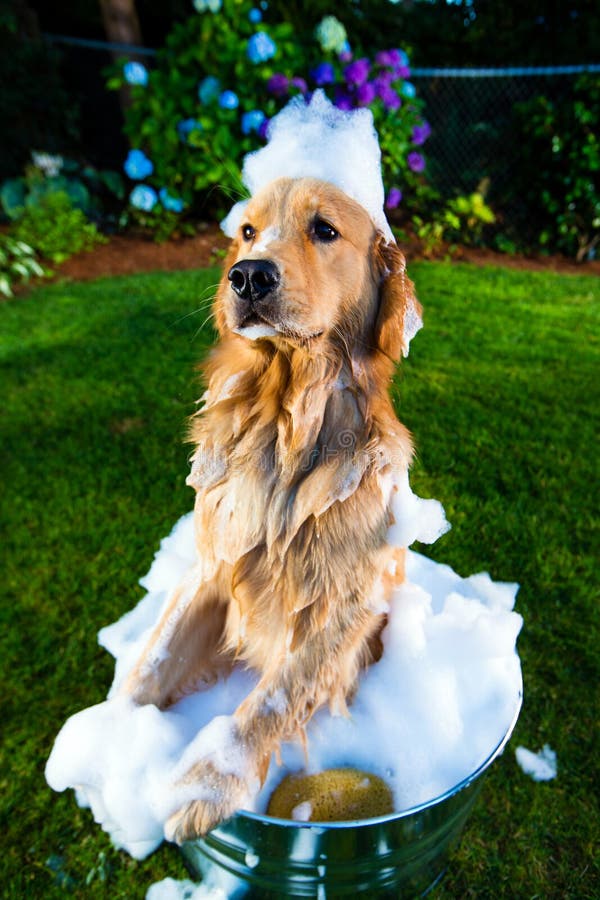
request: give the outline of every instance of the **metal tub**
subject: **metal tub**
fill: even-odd
[[[444,794],[411,809],[373,819],[330,823],[300,823],[247,812],[237,814],[202,838],[182,845],[182,852],[189,871],[208,886],[221,887],[229,899],[280,900],[285,897],[314,897],[320,900],[357,895],[363,898],[404,898],[424,896],[443,876],[449,855],[456,844],[483,782],[483,775],[508,742],[519,714],[521,699],[504,738],[477,770]]]

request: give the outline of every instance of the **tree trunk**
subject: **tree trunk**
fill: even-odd
[[[142,46],[143,42],[139,20],[134,0],[99,0],[104,27],[108,41],[112,43],[128,44],[134,46]],[[119,100],[123,113],[128,108],[131,102],[130,86],[125,83],[119,92]],[[111,52],[114,62],[124,58],[141,61],[141,56],[137,56],[135,52],[127,53],[116,50]]]

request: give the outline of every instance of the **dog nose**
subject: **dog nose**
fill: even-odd
[[[241,298],[252,302],[260,299],[275,289],[280,280],[279,272],[275,264],[267,260],[242,260],[234,265],[229,271],[228,277],[233,289]]]

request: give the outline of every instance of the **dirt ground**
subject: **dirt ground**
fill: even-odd
[[[216,225],[208,225],[195,236],[175,239],[159,244],[147,237],[128,235],[118,235],[110,238],[108,243],[100,246],[89,252],[76,255],[55,268],[56,275],[77,280],[92,280],[103,276],[127,274],[160,270],[173,271],[198,268],[220,264],[229,241]],[[493,265],[524,270],[559,272],[569,274],[590,274],[600,275],[600,260],[578,264],[568,258],[560,256],[536,257],[511,256],[488,249],[458,247],[452,255],[452,259],[471,263],[478,266]],[[423,257],[418,243],[410,243],[402,248],[409,261]]]

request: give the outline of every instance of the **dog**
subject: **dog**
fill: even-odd
[[[412,437],[396,416],[388,392],[393,371],[406,347],[407,333],[420,311],[401,251],[378,230],[366,209],[334,185],[311,178],[281,178],[264,187],[251,200],[229,250],[213,308],[219,339],[203,369],[207,386],[202,409],[192,418],[190,436],[195,448],[188,482],[196,491],[194,518],[198,560],[174,592],[145,649],[121,690],[136,703],[166,708],[187,693],[226,674],[238,660],[258,671],[260,681],[236,710],[223,736],[224,753],[206,755],[181,774],[180,785],[189,786],[192,799],[168,819],[164,833],[178,843],[203,834],[244,806],[264,781],[271,757],[284,739],[304,738],[304,727],[317,708],[327,703],[334,713],[346,713],[361,668],[380,658],[386,599],[404,577],[404,551],[387,545],[394,471],[406,472],[413,456]]]

